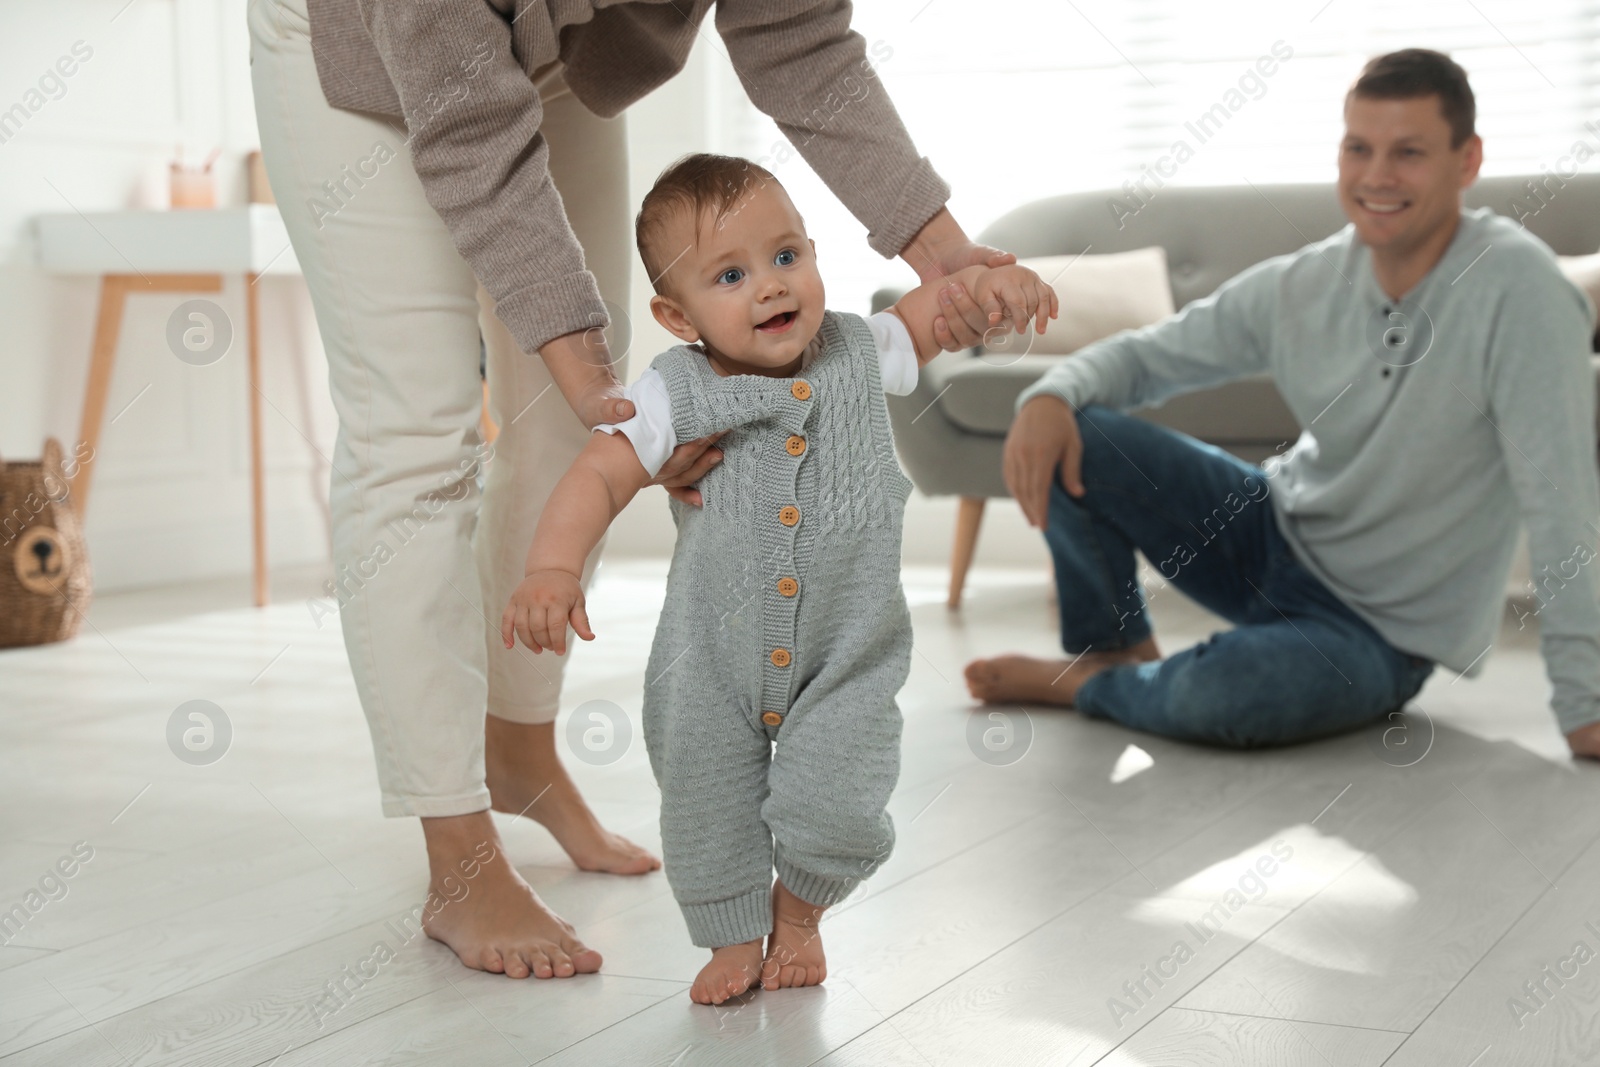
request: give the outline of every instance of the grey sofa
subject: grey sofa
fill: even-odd
[[[1166,250],[1174,305],[1182,308],[1250,265],[1330,235],[1346,224],[1331,184],[1163,188],[1119,228],[1109,204],[1116,191],[1076,193],[1036,201],[1011,211],[984,230],[978,239],[1023,257],[1111,253],[1158,245]],[[1000,471],[1003,446],[1018,393],[1063,356],[1032,356],[985,361],[973,350],[943,354],[926,366],[914,393],[887,398],[896,441],[905,469],[922,493],[962,497],[953,547],[949,605],[957,607],[987,498],[1009,496]],[[1139,414],[1256,462],[1290,445],[1301,432],[1269,378],[1253,378],[1178,397]],[[1586,255],[1600,250],[1600,175],[1584,174],[1566,180],[1553,175],[1482,178],[1465,194],[1468,207],[1488,206],[1503,215],[1523,218],[1528,229],[1562,255]],[[903,290],[883,289],[873,295],[874,312],[892,303]],[[1064,304],[1073,299],[1069,287],[1058,292]]]

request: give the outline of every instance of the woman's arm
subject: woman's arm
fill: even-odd
[[[370,34],[402,105],[412,162],[429,203],[445,222],[455,245],[494,300],[494,310],[524,352],[539,352],[566,400],[586,426],[632,418],[633,404],[623,398],[603,332],[608,315],[549,173],[549,149],[541,130],[544,114],[540,95],[512,52],[509,23],[482,0],[363,0],[361,7]]]
[[[509,23],[482,0],[361,0],[362,16],[407,118],[406,143],[426,197],[449,229],[456,246],[495,301],[495,310],[523,351],[539,353],[568,404],[586,426],[627,421],[637,412],[623,394],[604,335],[607,312],[548,172],[549,148],[541,132],[543,109],[539,94],[512,52]],[[722,455],[705,440],[680,445],[656,478],[675,498],[699,506],[699,493],[691,487]]]
[[[1014,254],[971,241],[946,207],[941,206],[938,212],[929,219],[900,253],[901,258],[916,271],[922,282],[932,282],[970,266],[1000,267],[1016,262]]]
[[[886,257],[901,256],[925,283],[974,265],[1002,266],[1016,261],[1011,254],[971,242],[945,206],[951,191],[926,158],[920,157],[877,73],[877,66],[893,57],[893,47],[881,40],[870,45],[850,27],[850,0],[815,0],[775,4],[751,0],[718,0],[715,23],[751,102],[775,120],[782,132],[852,214],[867,227],[870,246]],[[988,316],[972,303],[941,303],[943,313],[936,326],[942,349],[954,350],[980,343]],[[755,161],[772,168],[787,159],[787,145]]]
[[[718,0],[714,19],[732,63],[752,103],[776,122],[781,132],[847,208],[868,230],[868,243],[884,257],[897,256],[947,200],[951,191],[926,158],[920,157],[877,74],[877,65],[891,59],[894,50],[884,41],[873,42],[869,59],[867,42],[850,28],[850,0],[792,0],[779,4],[763,0]],[[754,161],[773,170],[790,159],[787,144]]]
[[[541,130],[544,113],[539,94],[513,54],[509,21],[484,0],[360,0],[363,19],[401,103],[412,162],[427,199],[449,229],[454,243],[495,301],[495,309],[523,351],[532,353],[561,335],[581,333],[605,322],[605,308],[548,171],[549,149]],[[605,420],[578,411],[590,424]]]

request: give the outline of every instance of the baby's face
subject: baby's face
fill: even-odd
[[[652,298],[652,309],[665,327],[686,342],[704,341],[713,362],[725,374],[750,373],[784,377],[798,372],[801,355],[819,331],[824,309],[824,287],[817,268],[814,246],[805,233],[804,224],[784,190],[774,181],[755,186],[718,221],[707,211],[700,220],[690,220],[687,211],[670,230],[667,260],[684,251],[666,272],[667,294]],[[699,222],[697,245],[690,221]]]

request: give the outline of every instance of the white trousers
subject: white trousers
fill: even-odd
[[[490,802],[484,779],[484,713],[517,723],[550,723],[556,715],[566,657],[504,649],[499,639],[499,616],[519,580],[539,513],[590,434],[563,399],[538,355],[520,352],[422,192],[400,121],[330,108],[322,94],[313,60],[304,0],[258,0],[249,7],[253,84],[263,152],[269,178],[307,281],[326,353],[339,429],[330,482],[335,583],[347,653],[373,741],[385,815],[450,816],[486,809]],[[565,86],[558,63],[538,73],[553,179],[604,299],[626,309],[632,248],[624,119],[603,120],[584,109]],[[487,379],[498,439],[489,447],[481,434],[480,332],[487,349]],[[584,585],[592,578],[603,543],[586,562]],[[482,494],[476,480],[482,462],[488,462]]]

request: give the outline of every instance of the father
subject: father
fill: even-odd
[[[1022,394],[1005,449],[1004,477],[1031,524],[1043,528],[1055,562],[1066,661],[1007,656],[969,663],[967,685],[977,699],[1075,705],[1084,713],[1181,739],[1244,747],[1297,742],[1351,729],[1399,708],[1419,690],[1437,662],[1468,677],[1478,672],[1497,632],[1519,526],[1526,523],[1534,573],[1560,576],[1542,589],[1538,615],[1555,716],[1574,754],[1600,759],[1600,623],[1593,550],[1599,520],[1590,303],[1559,271],[1550,249],[1511,221],[1461,203],[1483,160],[1467,74],[1443,53],[1413,48],[1371,59],[1347,95],[1337,194],[1351,224],[1330,238],[1250,268],[1161,324],[1108,338],[1063,361]],[[1239,377],[1269,372],[1303,431],[1294,447],[1262,468],[1123,412]],[[1136,577],[1135,548],[1161,567],[1165,579],[1234,627],[1162,659]]]

